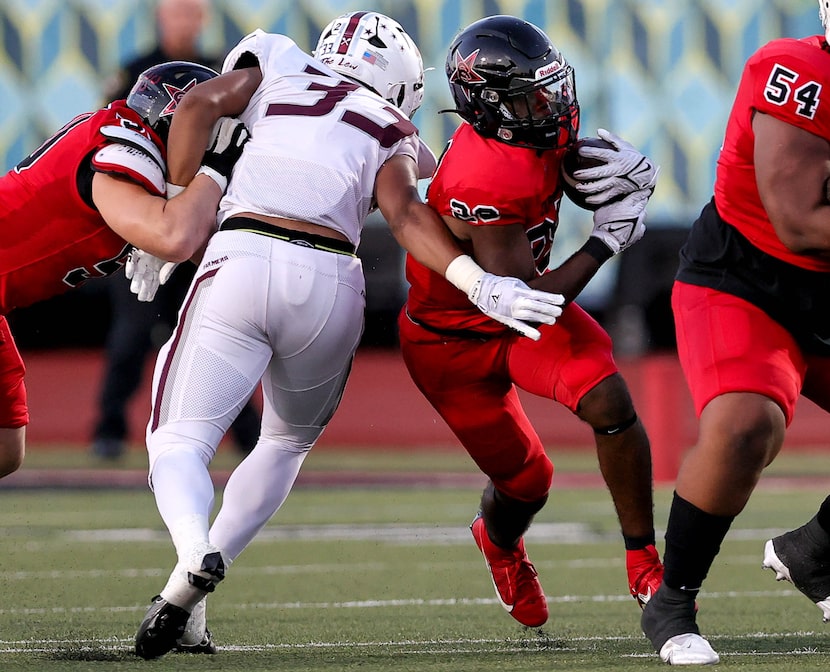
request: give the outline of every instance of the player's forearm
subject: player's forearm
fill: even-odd
[[[451,261],[464,253],[439,216],[428,206],[420,202],[412,202],[403,212],[391,213],[387,220],[391,231],[397,242],[419,262],[432,270],[443,275]]]
[[[214,124],[221,115],[213,106],[199,103],[185,96],[180,103],[171,123],[167,155],[168,183],[185,186],[193,179],[201,164]]]
[[[138,239],[130,240],[133,244],[145,251],[167,261],[181,262],[192,258],[199,253],[216,227],[216,211],[221,194],[221,190],[211,178],[199,174],[181,194],[167,201],[159,198],[149,205],[153,210],[145,216],[145,221],[154,223],[151,227],[144,227]]]
[[[598,271],[601,265],[594,257],[582,251],[578,251],[560,266],[528,282],[532,288],[564,295],[567,303],[573,302]]]

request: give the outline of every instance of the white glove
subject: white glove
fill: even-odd
[[[485,272],[473,285],[468,294],[469,300],[474,304],[487,316],[534,340],[539,340],[542,333],[525,322],[533,322],[552,325],[561,314],[565,298],[561,295],[533,289],[517,278],[500,276]]]
[[[620,200],[608,204],[601,207],[594,212],[593,219],[594,224],[591,236],[599,239],[606,245],[613,254],[617,254],[642,238],[645,232],[645,223],[646,207],[650,194],[649,190],[633,192]]]
[[[130,288],[131,292],[137,295],[138,301],[148,302],[153,300],[160,285],[164,285],[172,274],[178,263],[165,261],[155,256],[137,248],[133,248],[128,257],[125,266],[125,276],[131,280]]]
[[[580,155],[589,158],[594,158],[604,162],[601,166],[576,170],[573,177],[579,181],[573,187],[582,194],[591,194],[584,199],[588,203],[600,206],[618,197],[627,195],[636,191],[645,190],[652,192],[656,184],[659,167],[655,167],[650,160],[632,145],[618,136],[604,129],[598,129],[598,136],[613,145],[615,149],[609,149],[587,145],[580,148]]]

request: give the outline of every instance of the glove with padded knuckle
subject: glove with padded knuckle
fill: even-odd
[[[138,248],[132,248],[125,265],[125,274],[127,279],[131,280],[130,291],[137,295],[137,299],[142,302],[148,302],[153,300],[159,287],[167,282],[178,263],[165,261]]]
[[[590,236],[600,240],[610,252],[609,257],[619,253],[641,239],[645,232],[645,225],[646,207],[651,193],[647,189],[633,192],[621,199],[605,205],[599,208],[594,212],[593,219],[594,225]]]
[[[517,278],[484,273],[476,281],[468,293],[469,300],[487,316],[534,340],[539,340],[541,333],[527,322],[552,325],[561,314],[565,298],[561,295],[533,289]]]
[[[214,126],[207,149],[203,156],[201,166],[196,174],[205,174],[212,178],[224,192],[227,187],[227,183],[235,164],[241,156],[245,144],[248,140],[250,135],[243,122],[235,118],[229,117],[221,117]]]
[[[659,170],[651,161],[631,144],[606,129],[598,129],[598,136],[613,146],[613,149],[594,146],[585,146],[580,148],[580,155],[602,161],[600,165],[575,171],[573,177],[580,181],[575,188],[583,194],[589,194],[584,201],[594,205],[603,205],[637,191],[646,191],[653,192]]]

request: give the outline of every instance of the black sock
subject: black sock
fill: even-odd
[[[532,502],[526,502],[514,499],[498,491],[490,480],[485,488],[481,500],[481,508],[488,534],[493,543],[502,548],[509,549],[514,548],[523,534],[527,531],[535,514],[543,507],[547,500],[547,496]]]
[[[664,563],[665,567],[664,584],[687,593],[696,595],[720,549],[721,544],[733,521],[735,516],[718,516],[707,513],[682,498],[675,491],[671,507],[665,539]]]
[[[650,535],[639,537],[632,537],[624,535],[623,536],[626,551],[640,550],[645,548],[650,545],[656,545],[656,539],[653,531]]]

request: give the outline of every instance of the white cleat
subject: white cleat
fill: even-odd
[[[707,640],[697,634],[690,633],[671,637],[662,647],[659,654],[662,661],[671,665],[704,665],[717,664],[720,660],[718,655],[712,648]]]

